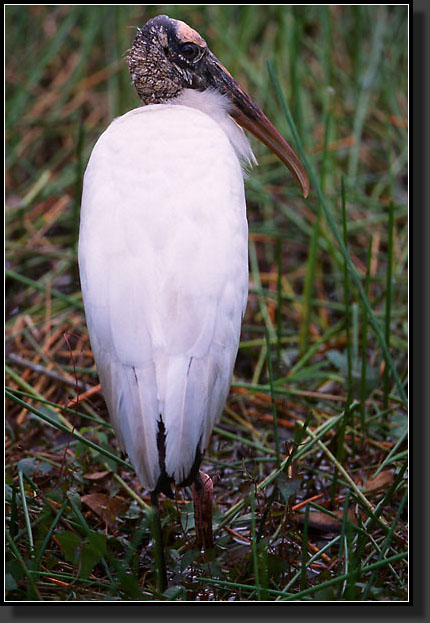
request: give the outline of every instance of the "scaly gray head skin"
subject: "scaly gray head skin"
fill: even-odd
[[[181,21],[172,19],[164,15],[159,15],[146,23],[138,32],[131,48],[127,61],[132,81],[144,105],[164,103],[178,96],[185,89],[195,89],[199,91],[213,89],[229,97],[231,104],[231,116],[243,127],[251,132],[274,152],[289,169],[306,197],[309,191],[309,182],[305,171],[300,161],[287,142],[283,139],[258,106],[248,95],[209,49],[205,41],[197,32]]]
[[[208,88],[209,84],[203,85],[207,61],[206,57],[210,53],[204,40],[199,34],[182,22],[171,19],[163,14],[148,21],[138,32],[127,59],[132,80],[143,103],[147,104],[160,103],[177,96],[185,88],[197,88],[201,90]]]

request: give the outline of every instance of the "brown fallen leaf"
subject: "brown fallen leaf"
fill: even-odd
[[[342,526],[343,514],[343,510],[331,511],[336,517],[327,514],[320,511],[314,511],[309,513],[308,526],[312,529],[319,530],[325,532],[340,532]],[[356,518],[352,509],[348,509],[348,519],[352,524],[357,524]],[[303,525],[305,516],[303,512],[298,515],[298,522]]]
[[[366,491],[374,491],[382,488],[392,484],[394,477],[394,472],[387,470],[381,472],[374,478],[371,476],[365,481],[361,483],[361,487]]]
[[[103,471],[99,472],[96,472],[85,474],[85,478],[90,480],[94,480],[94,481],[102,479],[110,473],[109,471]]]
[[[102,493],[87,494],[80,499],[86,505],[104,521],[110,529],[113,527],[116,521],[116,518],[127,510],[129,504],[124,499],[118,496],[111,498],[107,495]]]

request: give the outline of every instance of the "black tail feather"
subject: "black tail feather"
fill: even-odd
[[[169,499],[174,499],[172,488],[172,484],[175,479],[167,474],[165,461],[166,453],[166,447],[165,443],[166,437],[166,432],[164,423],[161,414],[158,422],[157,443],[160,471],[160,475],[153,493],[157,496],[160,492],[165,494]],[[197,446],[195,458],[189,474],[178,486],[183,487],[191,485],[195,481],[198,476],[199,470],[203,455],[198,446]]]

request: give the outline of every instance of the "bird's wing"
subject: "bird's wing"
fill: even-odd
[[[102,136],[94,149],[85,175],[81,217],[79,257],[82,290],[90,337],[106,402],[121,445],[126,449],[144,486],[154,490],[162,466],[157,447],[158,424],[161,418],[165,428],[165,465],[167,473],[179,483],[186,478],[193,464],[197,449],[204,451],[215,420],[219,416],[228,391],[239,340],[241,318],[247,298],[247,230],[242,174],[239,162],[225,134],[207,115],[183,106],[150,106],[133,111],[115,121]]]

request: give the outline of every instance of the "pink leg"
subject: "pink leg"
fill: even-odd
[[[211,478],[205,472],[200,471],[192,487],[193,493],[194,511],[197,545],[206,549],[210,549],[213,545],[212,516],[213,484]]]

